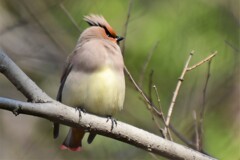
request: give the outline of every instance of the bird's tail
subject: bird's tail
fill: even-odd
[[[84,129],[78,128],[70,128],[70,129],[67,136],[64,141],[60,148],[63,150],[67,149],[73,151],[80,151],[81,149],[82,143],[82,139],[85,133]]]

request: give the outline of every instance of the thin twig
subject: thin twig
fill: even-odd
[[[123,31],[123,36],[125,39],[122,43],[121,48],[122,54],[124,57],[125,53],[125,44],[127,35],[127,31],[130,17],[131,13],[131,11],[133,0],[130,0],[128,8],[127,18],[126,19]]]
[[[160,112],[164,113],[162,112],[161,101],[159,95],[158,90],[156,86],[157,85],[153,85],[153,89],[154,88],[157,99],[158,105]]]
[[[148,105],[152,107],[151,108],[155,111],[153,112],[156,113],[160,118],[162,115],[162,113],[158,111],[158,109],[152,104],[143,91],[135,81],[132,76],[128,70],[126,66],[124,66],[124,70],[127,75],[128,76],[130,80],[133,84],[136,89],[141,95]],[[167,127],[167,130],[164,132],[168,132],[169,135],[170,140],[172,140],[172,137],[169,130]]]
[[[63,3],[60,3],[59,5],[60,7],[64,12],[67,16],[77,29],[79,32],[82,32],[81,28],[79,26],[76,22],[75,20],[69,12],[65,7]]]
[[[126,66],[124,66],[124,70],[127,75],[137,90],[142,96],[147,103],[150,104],[151,104],[151,103],[143,91],[138,85],[133,78],[131,74],[128,70]]]
[[[225,43],[229,46],[237,53],[238,52],[239,54],[240,50],[240,49],[236,47],[236,46],[229,42],[230,41],[225,40]]]
[[[161,118],[165,126],[166,126],[166,122],[164,114],[162,110],[161,103],[160,104],[160,99],[158,91],[156,85],[153,85],[153,86],[157,99],[159,111],[161,114],[160,118]],[[163,135],[164,135],[164,138],[167,138],[166,132],[163,130],[161,130]],[[168,129],[168,134],[170,138],[171,139],[172,139],[170,131]]]
[[[187,61],[180,77],[177,84],[175,91],[174,91],[170,106],[168,112],[166,120],[166,128],[170,127],[169,126],[170,121],[172,113],[176,100],[179,90],[184,79],[184,77],[188,68],[189,63],[194,53],[194,51],[191,51],[189,55],[189,57]]]
[[[133,84],[136,90],[140,93],[143,98],[144,101],[146,101],[146,103],[152,107],[157,115],[161,116],[162,112],[161,114],[156,107],[152,104],[146,95],[143,91],[138,85],[134,79],[133,78],[131,74],[128,70],[126,66],[124,66],[124,70],[127,75],[128,76],[130,80]]]
[[[148,65],[152,57],[152,56],[156,49],[159,43],[159,41],[157,41],[152,48],[148,53],[146,60],[142,68],[141,73],[139,79],[139,86],[142,87],[144,76]]]
[[[153,79],[153,75],[154,71],[152,69],[149,75],[149,83],[148,90],[149,88],[148,92],[149,100],[152,104],[152,89]]]
[[[162,120],[165,126],[166,124],[166,122],[164,114],[162,109],[159,95],[158,90],[156,86],[157,85],[153,85],[153,89],[154,88],[157,99],[159,110],[160,114],[161,112],[161,117],[160,117]]]
[[[194,123],[195,135],[195,146],[196,150],[198,150],[199,152],[200,148],[200,139],[198,122],[196,112],[194,109],[193,114]]]
[[[151,111],[152,118],[154,122],[159,130],[163,138],[167,138],[167,136],[168,135],[164,134],[164,130],[161,128],[160,124],[156,118],[155,117],[156,113],[155,115],[154,112],[151,108],[150,112]],[[159,117],[159,116],[158,115],[158,117]]]
[[[206,62],[211,60],[215,55],[216,57],[217,51],[215,51],[215,52],[203,60],[190,67],[187,68],[187,71],[190,71],[201,65]]]
[[[200,113],[199,124],[200,131],[199,136],[200,144],[199,148],[200,147],[199,149],[202,149],[203,145],[203,131],[204,133],[203,126],[204,115],[206,104],[206,97],[208,84],[210,76],[211,60],[210,60],[208,64],[207,74],[206,75],[206,79],[203,91],[203,100],[201,109]]]

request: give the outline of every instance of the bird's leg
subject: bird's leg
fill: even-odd
[[[112,116],[108,115],[107,117],[107,121],[106,121],[107,123],[110,119],[112,124],[111,127],[111,131],[112,131],[114,127],[114,123],[117,127],[117,123],[116,118],[115,120]]]

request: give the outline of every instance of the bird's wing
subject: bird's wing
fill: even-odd
[[[67,63],[67,64],[62,75],[59,89],[57,95],[56,100],[60,102],[62,101],[62,91],[66,80],[68,76],[72,69],[72,65],[71,63]],[[56,139],[58,137],[59,133],[59,127],[60,127],[59,123],[54,122],[53,137]]]
[[[67,78],[72,69],[73,64],[72,66],[72,64],[67,64],[67,66],[65,68],[61,78],[60,86],[58,91],[56,100],[60,102],[62,102],[62,91]]]

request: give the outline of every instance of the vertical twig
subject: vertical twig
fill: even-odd
[[[128,8],[128,11],[125,23],[123,31],[123,35],[122,35],[125,39],[122,43],[121,48],[121,50],[124,57],[125,51],[125,43],[127,34],[128,25],[131,13],[132,4],[133,0],[130,0]]]
[[[206,104],[206,97],[208,84],[210,76],[211,60],[210,60],[208,64],[207,74],[206,75],[206,79],[203,91],[203,98],[202,105],[200,113],[199,126],[199,139],[200,143],[199,148],[201,151],[203,144],[203,131],[204,133],[203,126],[204,115]]]
[[[158,90],[156,86],[157,85],[153,85],[153,89],[154,88],[157,99],[159,110],[159,111],[163,113],[162,111],[161,102],[159,95]]]
[[[153,85],[153,86],[157,99],[159,111],[161,113],[161,117],[160,117],[162,120],[164,124],[165,126],[166,124],[166,122],[164,114],[162,108],[159,95],[158,90],[156,86],[157,85]]]
[[[168,112],[166,122],[166,128],[170,127],[169,126],[170,121],[172,113],[176,100],[179,90],[184,79],[184,77],[187,71],[189,63],[194,53],[194,51],[191,51],[189,57],[187,61],[180,77],[177,84],[175,91],[174,91],[170,106]]]
[[[156,49],[159,43],[159,41],[157,41],[154,45],[152,49],[150,50],[148,54],[145,62],[142,68],[139,79],[139,83],[138,83],[140,87],[142,87],[144,76],[148,65],[154,52]]]
[[[160,132],[163,138],[167,138],[167,136],[164,131],[161,127],[159,122],[158,121],[155,117],[156,114],[154,114],[154,110],[153,109],[149,110],[151,111],[152,117],[153,120]],[[159,117],[159,116],[158,115],[158,117]]]
[[[148,90],[149,88],[148,92],[149,98],[149,100],[152,104],[152,93],[153,79],[153,75],[154,71],[152,69],[149,75],[149,83]]]
[[[196,150],[198,150],[199,152],[200,148],[200,139],[199,135],[200,137],[199,133],[199,129],[197,117],[196,111],[194,109],[193,114],[194,123],[195,135],[195,146]]]
[[[166,122],[164,114],[162,110],[161,103],[160,104],[160,99],[158,91],[156,85],[153,85],[153,89],[154,88],[157,99],[159,111],[161,114],[161,116],[159,116],[162,120],[164,125],[166,126]],[[162,129],[161,131],[164,136],[164,138],[167,138],[167,134],[169,137],[171,141],[172,139],[171,133],[169,129],[168,128],[166,133],[166,131]]]

